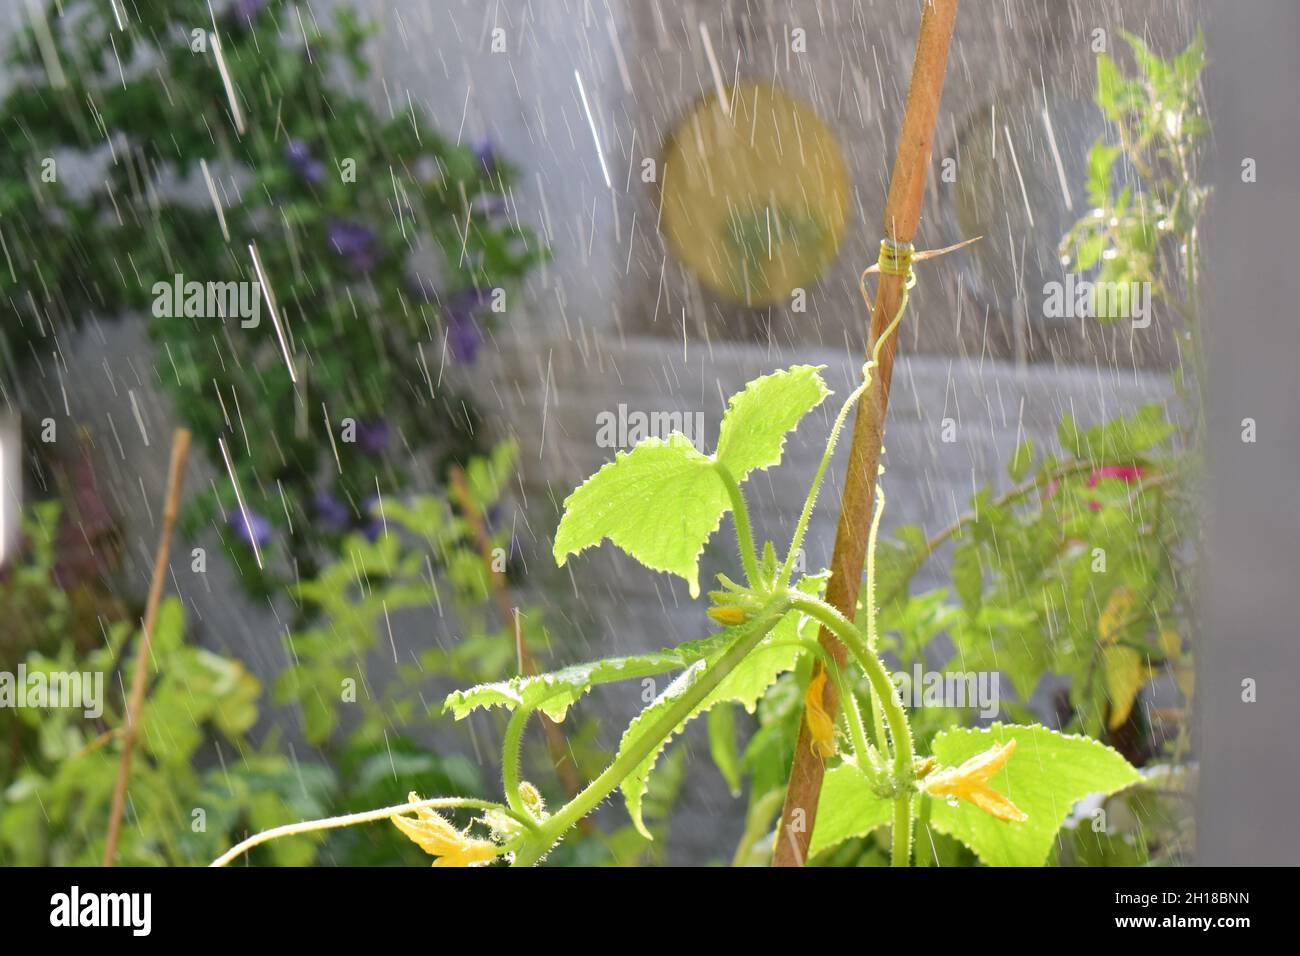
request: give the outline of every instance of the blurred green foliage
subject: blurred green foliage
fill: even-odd
[[[131,4],[121,29],[115,4],[62,0],[34,9],[10,46],[7,69],[13,83],[0,104],[0,147],[8,160],[0,188],[0,233],[6,253],[0,288],[11,314],[0,327],[0,382],[15,382],[24,364],[60,354],[83,324],[147,313],[157,375],[219,474],[211,493],[190,509],[184,526],[191,532],[217,517],[247,586],[262,591],[311,573],[353,526],[370,520],[370,497],[440,473],[449,461],[464,461],[478,446],[478,414],[442,370],[458,358],[467,362],[510,293],[546,250],[506,203],[515,172],[487,143],[466,146],[441,136],[408,100],[383,117],[350,88],[368,74],[362,47],[370,31],[344,6],[330,20],[283,0],[253,0],[207,5],[186,0],[143,0]],[[156,315],[154,283],[257,281],[249,246],[256,244],[284,332],[284,350],[265,302],[257,328],[244,328],[236,317]],[[224,436],[256,530],[245,530],[217,444]],[[263,536],[264,569],[249,547],[253,535]],[[343,433],[349,418],[362,433],[349,442]],[[232,95],[246,126],[241,135],[234,120]],[[228,94],[217,55],[218,45],[232,92]]]

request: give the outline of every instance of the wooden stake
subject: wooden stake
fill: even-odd
[[[181,489],[191,440],[191,433],[184,428],[174,431],[160,538],[155,558],[135,670],[122,736],[122,749],[113,796],[103,866],[114,867],[129,781],[132,754],[137,737],[147,681],[152,636],[168,568],[171,540],[179,509]]]
[[[897,243],[911,243],[918,224],[958,0],[925,0],[905,112],[884,217],[885,235]],[[894,335],[883,347],[875,382],[857,409],[827,591],[827,601],[852,620],[855,616],[862,576],[896,348],[900,335]],[[807,722],[802,722],[792,766],[772,865],[799,866],[804,864],[815,821],[824,773],[823,760],[813,752]],[[867,352],[898,312],[904,279],[886,274],[879,277]],[[824,627],[820,633],[820,643],[843,668],[847,649]],[[839,701],[832,683],[828,683],[823,696],[826,710],[834,719]]]

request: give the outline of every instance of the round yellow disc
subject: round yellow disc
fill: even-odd
[[[672,252],[714,292],[749,305],[773,304],[812,282],[835,256],[847,221],[849,190],[846,168],[838,141],[810,106],[775,86],[743,82],[729,91],[730,116],[716,93],[701,99],[674,129],[664,153],[662,227]]]

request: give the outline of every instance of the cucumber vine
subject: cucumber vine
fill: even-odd
[[[1042,864],[1073,803],[1089,793],[1113,793],[1138,781],[1140,775],[1118,753],[1090,738],[1062,735],[1039,726],[1003,726],[949,731],[935,737],[932,754],[918,760],[906,709],[877,650],[873,559],[884,496],[880,491],[869,540],[864,624],[851,620],[822,599],[825,572],[795,577],[798,553],[838,438],[853,406],[870,390],[881,347],[902,318],[902,308],[873,348],[860,385],[843,401],[783,560],[770,541],[756,548],[742,485],[753,472],[780,464],[787,434],[831,394],[816,366],[800,365],[759,377],[730,399],[714,454],[702,454],[682,433],[646,440],[601,468],[568,497],[555,537],[554,556],[559,565],[608,539],[650,569],[680,576],[698,598],[698,559],[726,513],[731,512],[744,580],[738,583],[720,574],[706,614],[724,629],[708,637],[644,655],[604,659],[544,674],[485,684],[450,694],[443,705],[459,719],[476,709],[500,707],[512,712],[503,742],[503,801],[420,799],[382,810],[283,827],[254,836],[218,859],[221,865],[270,838],[389,818],[442,865],[476,865],[502,860],[517,866],[535,865],[615,790],[621,790],[634,825],[647,837],[640,806],[658,756],[691,719],[722,703],[738,703],[752,711],[773,683],[806,655],[818,656],[841,694],[847,751],[826,776],[812,846],[813,853],[882,825],[891,826],[892,865],[910,865],[917,816],[967,844],[987,862]],[[558,723],[582,696],[599,684],[676,672],[681,672],[627,727],[612,763],[566,804],[549,813],[535,787],[520,778],[520,745],[529,718],[540,712]],[[819,754],[834,754],[840,733],[819,707],[824,678],[809,685],[810,714],[822,714],[814,735]],[[842,670],[804,629],[828,627],[852,654]],[[462,831],[438,812],[444,808],[481,811]],[[865,686],[844,672],[855,665],[866,678]]]

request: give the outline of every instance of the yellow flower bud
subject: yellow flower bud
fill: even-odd
[[[828,676],[826,670],[820,670],[809,684],[805,698],[805,718],[812,738],[810,746],[814,754],[823,759],[833,756],[836,751],[834,736],[834,722],[825,709],[823,695]]]
[[[710,607],[706,612],[711,619],[724,626],[735,626],[744,623],[746,616],[744,609],[736,606]]]
[[[519,784],[519,795],[526,809],[535,817],[542,817],[545,813],[545,803],[540,793],[535,786],[525,780]]]

